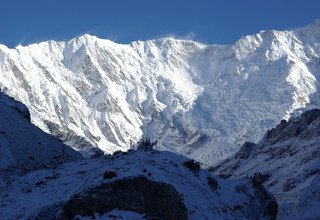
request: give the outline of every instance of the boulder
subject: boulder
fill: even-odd
[[[128,178],[117,180],[111,183],[106,183],[86,190],[71,197],[69,201],[64,205],[61,219],[71,219],[78,215],[83,216],[94,216],[94,213],[104,214],[115,209],[122,210],[131,211],[142,214],[146,214],[148,217],[156,219],[180,220],[188,219],[188,212],[181,196],[172,185],[153,181],[145,177],[140,176],[136,177]]]
[[[196,161],[192,160],[187,160],[189,161],[186,161],[183,163],[184,165],[185,166],[190,170],[195,173],[199,172],[200,168],[200,163]]]

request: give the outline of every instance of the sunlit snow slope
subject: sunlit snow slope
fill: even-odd
[[[232,45],[206,45],[192,41],[167,38],[147,41],[139,41],[124,45],[87,35],[64,42],[49,41],[27,46],[17,46],[14,50],[0,44],[0,86],[1,90],[26,104],[30,110],[32,121],[42,129],[59,137],[66,143],[85,153],[93,154],[92,147],[98,147],[107,153],[127,149],[143,135],[157,139],[159,148],[171,147],[177,151],[208,163],[214,163],[230,154],[242,145],[244,141],[258,141],[267,129],[275,125],[283,118],[288,118],[295,110],[310,106],[320,106],[317,92],[320,64],[320,21],[316,21],[306,27],[291,31],[262,31],[254,35],[244,37]]]

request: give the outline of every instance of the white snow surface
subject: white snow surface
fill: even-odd
[[[137,41],[125,45],[88,35],[83,36],[64,42],[49,41],[27,46],[18,46],[12,50],[0,44],[0,86],[1,90],[26,104],[30,110],[33,123],[42,129],[60,138],[67,144],[81,151],[84,155],[93,154],[92,149],[99,148],[108,154],[118,150],[126,150],[130,148],[130,142],[137,142],[143,135],[158,140],[159,148],[173,147],[175,151],[209,164],[213,164],[231,154],[242,145],[245,140],[258,141],[267,129],[274,126],[283,118],[287,119],[304,107],[319,106],[318,83],[320,64],[320,21],[318,20],[305,27],[290,31],[264,31],[244,37],[231,45],[206,45],[192,41],[167,38],[145,41]]]

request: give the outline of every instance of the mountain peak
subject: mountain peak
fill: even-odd
[[[67,42],[71,42],[79,44],[87,44],[85,45],[91,44],[97,41],[98,40],[100,39],[95,36],[89,34],[85,34],[80,36],[79,36],[72,39]]]
[[[96,36],[88,34],[83,34],[85,35],[82,35],[78,37],[74,38],[80,41],[92,41],[93,39],[93,41],[98,39]]]

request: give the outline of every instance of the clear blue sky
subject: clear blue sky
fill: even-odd
[[[14,47],[20,44],[24,45],[45,40],[67,40],[86,33],[113,40],[120,43],[128,43],[135,40],[145,40],[173,35],[181,38],[188,37],[209,44],[226,44],[231,43],[245,35],[255,33],[263,29],[290,29],[303,26],[320,17],[320,0],[188,0],[0,0],[0,42],[10,47]]]

